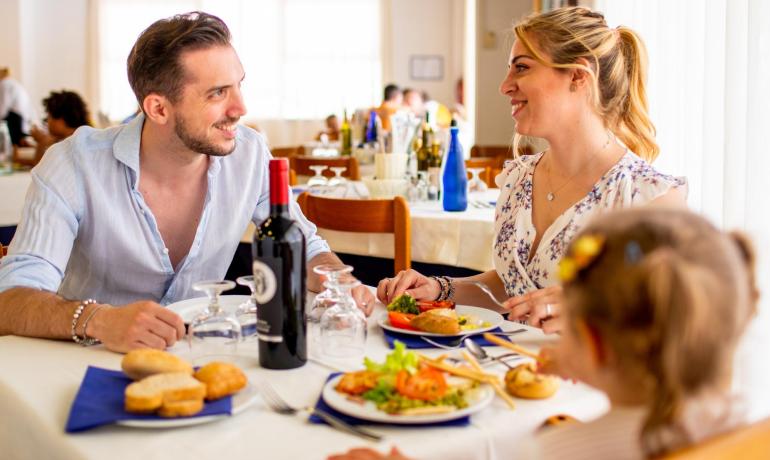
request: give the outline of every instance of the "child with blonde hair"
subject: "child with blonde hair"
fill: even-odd
[[[606,393],[613,407],[607,414],[591,422],[562,425],[546,429],[531,440],[520,444],[519,458],[565,459],[640,459],[674,451],[742,424],[741,402],[730,393],[735,347],[755,312],[758,297],[753,278],[754,253],[747,239],[739,234],[721,232],[703,218],[685,210],[642,208],[613,212],[593,221],[573,240],[559,266],[564,292],[564,328],[558,345],[542,351],[542,370],[582,381]],[[403,458],[396,450],[386,457],[372,451],[355,450],[340,458]]]

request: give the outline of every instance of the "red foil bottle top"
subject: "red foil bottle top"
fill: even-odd
[[[271,205],[288,205],[289,196],[288,185],[288,176],[289,164],[287,158],[279,158],[275,159],[271,159],[269,164],[270,178],[270,201]]]

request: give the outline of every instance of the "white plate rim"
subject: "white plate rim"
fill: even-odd
[[[185,323],[189,323],[194,315],[202,310],[208,303],[208,297],[198,297],[180,301],[167,305],[166,308],[178,314],[183,319]],[[238,305],[248,300],[251,297],[247,295],[221,295],[220,300],[223,309],[235,311]]]
[[[171,428],[189,426],[207,423],[237,415],[242,412],[255,403],[259,395],[255,387],[249,383],[244,389],[232,396],[232,407],[231,414],[220,414],[196,417],[186,417],[162,419],[138,419],[120,420],[115,423],[118,425],[139,428]]]
[[[379,318],[378,323],[382,328],[395,333],[410,335],[432,337],[456,337],[464,335],[485,332],[492,330],[501,325],[505,321],[501,314],[492,310],[484,308],[465,305],[456,305],[455,310],[460,314],[468,314],[476,316],[490,323],[490,327],[484,327],[476,329],[462,331],[457,334],[443,334],[419,331],[412,331],[394,327],[389,324],[387,312]]]
[[[391,415],[377,409],[373,402],[367,400],[363,405],[348,400],[334,389],[343,375],[338,375],[326,383],[322,391],[322,397],[329,406],[341,413],[363,420],[392,424],[407,425],[427,424],[444,422],[464,417],[480,411],[487,407],[492,401],[495,395],[493,390],[490,386],[483,384],[477,389],[479,395],[474,403],[463,409],[447,413],[416,415]]]

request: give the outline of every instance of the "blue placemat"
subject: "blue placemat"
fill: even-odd
[[[326,403],[321,394],[314,408],[322,410],[335,416],[347,422],[352,425],[360,425],[364,424],[369,425],[392,426],[402,426],[407,425],[411,427],[447,427],[466,426],[470,424],[470,417],[469,415],[455,419],[442,422],[428,423],[404,424],[393,424],[364,420],[341,413],[337,411]],[[326,422],[314,415],[310,415],[309,421],[318,424],[325,424]],[[342,373],[332,373],[327,379],[326,383]]]
[[[384,335],[389,347],[394,349],[394,342],[397,340],[402,342],[406,345],[408,349],[417,349],[438,348],[433,345],[423,340],[419,336],[408,334],[397,333],[389,330],[383,329]],[[451,337],[427,337],[431,340],[443,344],[456,340],[457,336]],[[475,342],[482,346],[495,346],[480,335],[471,337]],[[490,332],[500,332],[503,330],[499,327],[489,331]]]
[[[132,414],[124,411],[124,390],[132,381],[121,372],[89,366],[71,408],[65,429],[71,433],[90,429],[123,420],[170,420],[153,414]],[[193,417],[227,414],[232,412],[232,400],[229,396],[215,401],[206,403],[203,410]]]

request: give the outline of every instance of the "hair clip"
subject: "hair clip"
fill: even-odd
[[[637,242],[632,240],[627,243],[625,247],[625,261],[626,265],[633,265],[639,262],[644,255],[644,254],[640,246]]]
[[[559,264],[559,277],[564,282],[572,281],[578,273],[580,271],[588,267],[602,251],[606,238],[601,235],[583,235],[573,242],[569,250],[569,254],[564,256]]]

